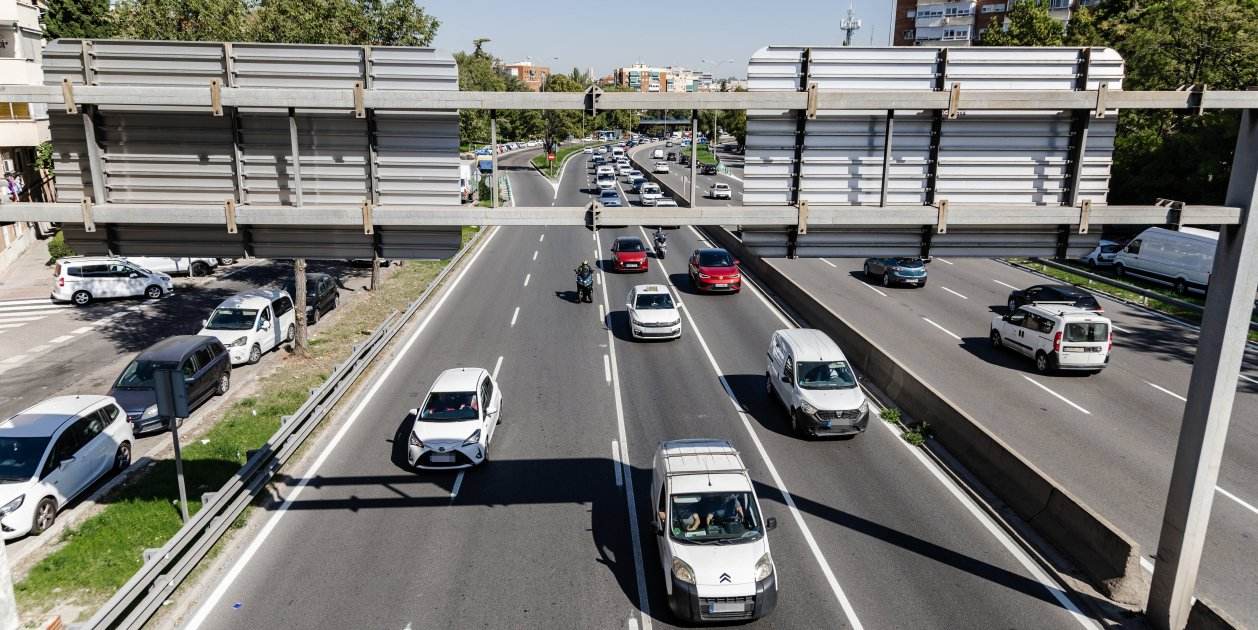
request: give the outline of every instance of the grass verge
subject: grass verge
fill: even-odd
[[[1014,258],[1006,260],[1011,263],[1089,290],[1141,305],[1156,311],[1199,325],[1201,320],[1199,312],[1152,298],[1148,298],[1124,289],[1093,280],[1077,274],[1045,265],[1028,259]],[[1121,281],[1170,298],[1204,306],[1204,297],[1196,294],[1178,295],[1167,287],[1135,277],[1126,276]],[[1248,334],[1248,340],[1258,342],[1258,331],[1251,330]],[[1102,271],[1087,271],[1101,275],[1109,275]],[[1070,261],[1063,264],[1074,266]]]
[[[718,160],[707,145],[700,145],[698,153],[698,162],[701,164],[717,164]],[[681,150],[682,155],[686,156],[688,161],[691,150],[689,146]]]
[[[318,330],[310,342],[310,357],[284,356],[284,365],[257,383],[257,394],[233,403],[201,438],[183,446],[184,466],[191,514],[201,509],[200,494],[218,489],[245,462],[246,452],[263,444],[279,426],[281,416],[293,414],[314,388],[327,378],[334,366],[351,354],[353,344],[368,336],[393,310],[402,310],[432,282],[448,261],[409,261],[389,276],[378,291],[343,306],[348,312]],[[92,612],[141,567],[143,549],[160,547],[181,527],[173,460],[160,460],[104,499],[105,509],[62,534],[58,548],[37,563],[15,587],[19,608],[26,618],[41,618],[54,604],[65,604]],[[467,242],[475,230],[464,227],[463,242]]]
[[[546,176],[553,179],[558,176],[559,169],[565,158],[574,153],[582,150],[587,146],[591,146],[602,143],[586,143],[582,144],[577,144],[561,147],[556,153],[556,159],[552,161],[547,160],[547,154],[543,152],[531,159],[531,163],[541,171]]]

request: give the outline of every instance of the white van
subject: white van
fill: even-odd
[[[143,296],[154,300],[174,292],[172,278],[167,274],[146,269],[122,258],[107,256],[77,256],[58,259],[54,269],[54,285],[50,298],[55,301],[67,301],[79,306],[84,306],[97,299],[106,298]]]
[[[232,365],[258,363],[262,354],[293,338],[295,331],[295,314],[293,301],[286,290],[261,289],[238,294],[223,301],[203,323],[203,327],[198,334],[218,338],[228,350]]]
[[[775,568],[766,533],[776,527],[776,518],[765,518],[748,473],[736,449],[725,439],[683,439],[661,442],[653,458],[652,495],[655,514],[653,521],[670,610],[678,617],[689,622],[732,621],[758,619],[770,613],[778,600]]]
[[[1177,293],[1184,294],[1190,289],[1205,290],[1208,284],[1219,234],[1209,230],[1185,227],[1177,231],[1156,227],[1145,230],[1116,254],[1113,261],[1115,274],[1121,277],[1129,273],[1172,285]]]
[[[665,159],[665,151],[661,148],[657,148],[652,151],[652,159],[661,160]]]
[[[1047,373],[1059,370],[1072,370],[1098,373],[1108,364],[1112,348],[1112,333],[1110,320],[1092,311],[1066,305],[1027,304],[1019,307],[1011,313],[994,317],[990,326],[989,339],[996,348],[1007,347],[1034,360],[1037,372]]]
[[[192,277],[200,277],[208,275],[219,263],[217,258],[157,257],[139,257],[129,256],[125,259],[131,263],[147,270],[169,274],[183,274]]]
[[[852,369],[838,345],[819,329],[781,329],[772,334],[767,354],[766,389],[770,397],[779,400],[787,410],[793,431],[800,437],[831,435],[852,435],[863,432],[869,423],[870,407]]]

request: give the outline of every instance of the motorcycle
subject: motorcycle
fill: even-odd
[[[594,279],[592,273],[588,273],[583,275],[578,273],[576,281],[577,283],[577,292],[578,302],[592,302],[592,288]]]
[[[666,238],[662,237],[657,237],[655,240],[656,252],[657,258],[664,259],[666,255],[666,251],[667,247],[666,242]]]

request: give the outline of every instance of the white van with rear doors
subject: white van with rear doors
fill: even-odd
[[[54,285],[50,298],[55,301],[67,301],[81,307],[97,299],[107,298],[143,296],[154,300],[174,291],[171,277],[167,274],[146,269],[123,258],[107,256],[77,256],[58,259],[54,269]]]
[[[1099,372],[1108,365],[1112,347],[1112,325],[1108,319],[1094,312],[1073,306],[1030,304],[1019,307],[1010,313],[994,317],[991,323],[989,337],[994,347],[1005,347],[1034,360],[1036,371],[1043,373],[1064,370]]]
[[[768,532],[776,527],[776,519],[764,517],[753,484],[737,450],[725,439],[679,439],[660,443],[653,459],[651,497],[655,508],[653,522],[670,611],[687,622],[720,622],[759,619],[772,611],[777,603],[777,584],[775,566],[769,549]]]
[[[1114,273],[1120,277],[1131,274],[1172,285],[1177,293],[1184,294],[1190,289],[1204,291],[1208,285],[1219,235],[1215,231],[1186,227],[1177,231],[1153,227],[1143,231],[1113,257]]]
[[[295,332],[295,316],[294,303],[287,291],[268,289],[259,289],[235,295],[224,300],[203,323],[203,328],[196,334],[217,337],[228,350],[232,365],[257,363],[263,354],[292,339]]]
[[[652,152],[651,159],[661,160],[665,159],[665,151],[661,148],[655,148]]]
[[[800,437],[853,435],[865,431],[869,420],[870,406],[842,350],[824,332],[814,329],[783,329],[773,332],[767,353],[766,388],[769,397],[778,399],[787,411],[792,430]]]

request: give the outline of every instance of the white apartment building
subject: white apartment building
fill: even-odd
[[[43,85],[42,58],[43,38],[41,20],[43,7],[28,0],[0,0],[0,85]],[[35,168],[36,146],[50,139],[46,105],[0,102],[0,183],[4,183],[3,176],[12,173],[19,175],[25,188],[21,200],[30,200],[32,192],[39,188],[40,178]],[[34,225],[27,223],[0,223],[0,270],[34,242]],[[8,197],[5,193],[0,203],[8,203]]]

